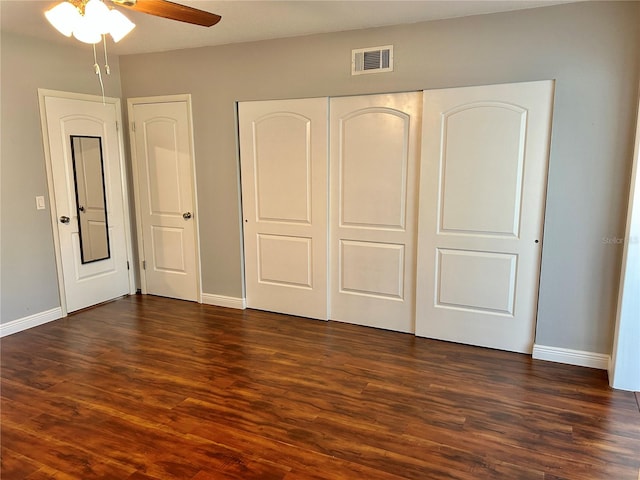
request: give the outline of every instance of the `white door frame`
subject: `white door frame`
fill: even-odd
[[[126,246],[126,253],[130,268],[128,269],[129,285],[129,293],[134,295],[136,291],[134,273],[131,267],[133,255],[131,236],[130,208],[126,177],[126,166],[124,160],[124,141],[121,128],[122,122],[121,102],[119,98],[107,97],[45,89],[38,89],[41,125],[47,182],[51,221],[53,230],[54,249],[60,302],[63,317],[68,315],[63,273],[61,247],[59,239],[59,227],[56,206],[51,153],[49,147],[49,137],[46,116],[45,97],[53,97],[71,100],[79,100],[91,102],[113,104],[116,110],[118,145],[120,160],[121,183],[123,195],[124,225],[124,230]]]
[[[640,255],[640,196],[640,99],[639,97],[636,125],[636,134],[631,177],[631,181],[621,272],[613,350],[610,358],[608,371],[609,375],[609,383],[612,388],[634,391],[640,390],[640,354],[637,349],[640,342],[640,326],[639,322],[640,302],[638,295],[638,290],[640,286],[640,273],[637,268]]]
[[[134,105],[143,104],[178,102],[185,102],[187,107],[188,128],[190,134],[191,166],[190,170],[193,189],[193,219],[195,223],[195,243],[197,294],[197,302],[202,304],[202,289],[200,243],[197,184],[195,161],[195,149],[193,129],[193,120],[191,94],[178,94],[174,95],[168,95],[127,98],[129,128],[130,132]],[[137,249],[139,262],[141,294],[147,294],[147,283],[142,267],[141,259],[145,258],[144,252],[143,233],[142,224],[136,217]],[[132,163],[134,202],[136,212],[140,212],[141,205],[140,196],[140,181],[138,171],[138,162],[134,145],[130,142],[130,147]]]

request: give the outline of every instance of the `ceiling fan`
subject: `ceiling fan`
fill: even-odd
[[[111,9],[105,4],[112,4],[126,9],[187,23],[209,27],[214,25],[220,21],[221,16],[206,11],[183,5],[167,0],[66,0],[46,11],[45,16],[50,23],[59,31],[66,36],[74,36],[82,42],[94,44],[103,39],[105,34],[110,33],[116,43],[129,33],[136,25],[116,9]]]
[[[165,0],[110,0],[116,5],[140,12],[169,19],[175,20],[187,23],[209,27],[214,25],[220,21],[221,16],[213,13]]]
[[[136,25],[118,10],[107,7],[107,3],[135,11],[191,24],[209,27],[215,25],[221,20],[222,16],[167,0],[65,0],[44,12],[46,18],[54,28],[67,37],[73,36],[80,41],[93,45],[94,64],[93,69],[98,78],[104,98],[104,87],[101,68],[98,63],[96,44],[102,41],[104,49],[105,72],[109,76],[110,70],[107,57],[106,34],[110,35],[114,42],[118,42],[128,34]]]

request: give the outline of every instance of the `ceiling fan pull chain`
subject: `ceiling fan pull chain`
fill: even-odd
[[[93,44],[94,64],[94,70],[96,74],[98,77],[101,88],[103,103],[104,106],[106,104],[105,100],[104,85],[103,83],[101,71],[99,66],[97,62],[97,57],[95,44]]]
[[[102,35],[104,49],[105,67],[105,71],[107,75],[110,75],[110,67],[108,61],[107,50],[106,39],[106,35]]]

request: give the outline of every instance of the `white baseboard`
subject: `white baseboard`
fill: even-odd
[[[533,346],[533,358],[536,359],[549,361],[592,368],[604,370],[608,370],[610,365],[610,355],[598,353],[556,347],[537,345]]]
[[[202,293],[201,298],[203,304],[213,305],[222,307],[245,310],[246,308],[246,299],[244,298],[230,297],[213,294]]]
[[[23,331],[58,319],[62,318],[62,310],[60,306],[52,309],[8,322],[0,325],[0,338],[9,335]]]

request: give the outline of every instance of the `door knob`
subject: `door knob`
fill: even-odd
[[[61,223],[65,224],[69,224],[70,220],[71,219],[67,216],[61,216],[59,220],[60,220]]]
[[[80,212],[85,212],[85,207],[83,206],[79,206],[78,208]]]
[[[186,221],[187,220],[189,219],[193,217],[192,216],[191,212],[185,212],[187,213],[183,213],[183,217]]]

